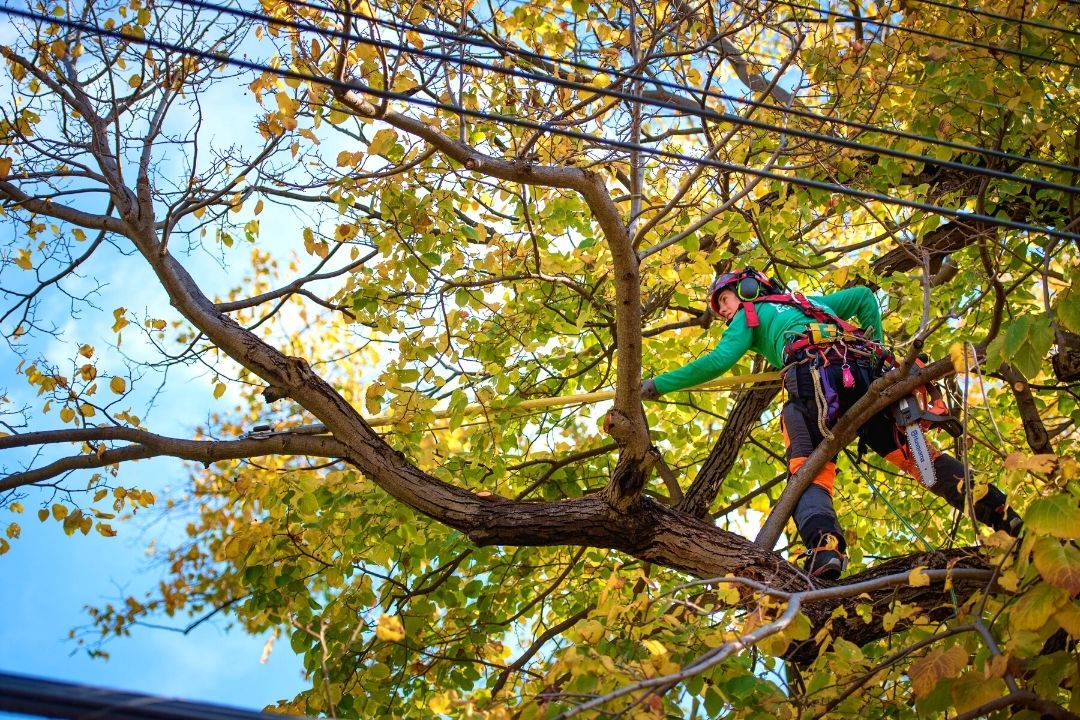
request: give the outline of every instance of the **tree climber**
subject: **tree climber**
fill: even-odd
[[[642,381],[642,399],[653,400],[663,394],[698,385],[727,372],[749,349],[761,353],[772,366],[781,368],[787,398],[781,418],[789,474],[795,474],[818,444],[831,435],[829,428],[863,395],[891,358],[883,343],[880,307],[870,288],[855,287],[812,299],[787,291],[765,275],[749,268],[719,276],[709,293],[711,311],[728,325],[716,347],[708,354],[676,370]],[[913,476],[955,508],[965,511],[965,468],[958,460],[925,444],[920,431],[916,440],[928,454],[921,470],[911,451],[910,434],[905,438],[893,410],[885,410],[869,419],[859,430],[860,441],[894,465]],[[835,456],[819,473],[799,498],[793,517],[806,550],[805,568],[814,576],[829,580],[838,579],[846,564],[846,544],[832,501],[836,467]],[[1006,504],[1006,496],[993,484],[973,505],[976,521],[1014,535],[1019,531],[1020,519]],[[860,327],[845,321],[855,317]]]

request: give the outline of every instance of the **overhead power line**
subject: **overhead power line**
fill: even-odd
[[[936,0],[911,0],[911,1],[978,16],[988,17],[1020,25],[1053,31],[1080,37],[1080,31],[1051,24],[1024,18],[1019,18],[975,8],[954,5]]]
[[[178,0],[182,4],[261,22],[270,22],[284,27],[311,32],[323,37],[349,41],[437,61],[463,65],[507,76],[549,84],[564,88],[661,108],[720,122],[726,122],[769,132],[775,132],[803,139],[870,153],[1030,185],[1034,189],[1047,189],[1080,195],[1080,187],[1031,178],[1006,171],[923,155],[821,133],[788,127],[731,113],[718,111],[703,107],[689,107],[683,104],[642,97],[632,92],[599,87],[578,81],[525,70],[504,67],[472,58],[463,58],[447,53],[409,47],[401,44],[290,20],[273,19],[259,13],[230,8],[201,0]]]
[[[686,93],[690,96],[717,99],[725,102],[776,111],[786,115],[802,117],[813,121],[896,137],[1014,162],[1037,165],[1069,173],[1080,173],[1080,167],[1031,156],[1012,153],[857,121],[852,121],[784,105],[739,97],[713,90],[704,90],[655,77],[613,68],[606,68],[583,62],[544,54],[520,48],[511,48],[471,36],[429,27],[342,10],[303,0],[290,0],[290,5],[299,6],[340,15],[346,15],[398,31],[412,32],[437,38],[525,58],[643,83]],[[364,42],[366,38],[299,22],[275,19],[260,13],[248,13],[252,19],[308,30],[326,37],[335,37]],[[217,11],[232,11],[203,0],[182,0],[187,4]],[[1001,108],[1000,104],[971,99],[975,103]],[[653,103],[651,99],[634,97],[636,102],[649,105]],[[601,89],[589,86],[590,92],[606,95]],[[546,82],[550,77],[542,74],[539,79]],[[505,68],[497,68],[494,72],[505,73]],[[452,61],[457,64],[461,59],[453,56]],[[678,109],[687,110],[684,105],[678,105]]]
[[[352,90],[383,100],[394,101],[545,132],[602,146],[695,164],[730,172],[736,172],[806,188],[845,195],[948,217],[1072,240],[1080,241],[1080,234],[1043,226],[912,200],[891,197],[881,193],[857,189],[834,183],[778,173],[739,164],[690,156],[630,142],[595,136],[524,119],[474,110],[455,104],[421,98],[409,94],[374,88],[359,82],[340,81],[299,72],[145,37],[133,37],[118,30],[110,30],[85,23],[7,7],[0,7],[0,12],[12,16],[55,24],[74,30],[223,64],[347,91]]]
[[[1062,65],[1069,67],[1080,69],[1080,63],[1044,56],[1022,50],[976,42],[952,36],[945,36],[917,28],[908,27],[866,17],[831,10],[824,8],[805,5],[785,0],[784,6],[795,8],[831,17],[860,22],[866,25],[871,25],[944,41],[949,43],[982,49],[994,53],[1000,53],[1025,58],[1042,63]]]

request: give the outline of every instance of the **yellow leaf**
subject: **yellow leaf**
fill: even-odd
[[[1009,470],[1014,470],[1021,469],[1030,472],[1045,474],[1053,472],[1057,463],[1057,456],[1053,454],[1045,454],[1029,455],[1019,452],[1013,452],[1008,455],[1005,460],[1005,468]]]
[[[908,578],[909,585],[913,587],[926,587],[930,585],[930,578],[925,572],[925,566],[917,566],[910,571]]]
[[[213,397],[216,399],[220,398],[226,392],[226,387],[224,383],[218,382],[213,391]]]
[[[119,332],[129,324],[125,316],[126,312],[126,308],[120,307],[113,311],[115,322],[111,329],[115,332]]]
[[[964,372],[973,368],[976,366],[976,361],[972,355],[966,343],[957,342],[950,345],[949,351],[949,355],[954,367],[957,372]]]
[[[202,217],[205,213],[206,209],[205,206],[201,206],[192,211],[192,213],[197,219]]]
[[[1007,591],[1016,592],[1019,586],[1019,577],[1015,571],[1010,569],[1001,573],[998,578],[998,584]]]
[[[113,376],[110,381],[110,389],[116,394],[123,394],[126,390],[126,382],[123,377]]]
[[[10,171],[12,164],[12,159],[7,157],[0,157],[0,180],[6,180]]]
[[[10,544],[4,539],[0,538],[0,555],[4,554],[10,550]]]
[[[96,413],[95,407],[85,403],[79,406],[79,412],[81,416],[86,417],[93,417]]]
[[[1063,539],[1071,539],[1080,538],[1080,510],[1075,499],[1070,494],[1060,494],[1048,497],[1038,498],[1029,505],[1024,517],[1025,527],[1028,532],[1049,535]]]
[[[129,79],[127,83],[131,89],[136,89],[142,84],[142,80],[139,74],[133,74]]]
[[[60,411],[60,419],[65,423],[70,423],[75,417],[75,413],[73,409],[65,405]]]
[[[578,633],[584,642],[590,644],[594,644],[600,641],[604,635],[604,628],[602,624],[595,620],[589,620],[578,627]]]
[[[49,516],[49,510],[44,508],[39,509],[37,514],[39,521],[43,522],[47,520]]]
[[[658,641],[649,639],[643,641],[644,645],[651,655],[656,656],[661,656],[667,654],[668,650],[663,644]]]
[[[386,641],[396,642],[405,639],[405,631],[400,621],[396,616],[388,615],[381,615],[377,623],[376,632],[377,638]]]
[[[441,715],[449,714],[452,706],[448,693],[439,693],[432,696],[428,701],[428,705],[434,714]]]
[[[259,215],[264,208],[264,203],[262,199],[259,199],[256,204],[254,210],[254,215]]]
[[[95,379],[97,371],[93,365],[85,364],[80,369],[80,374],[83,380],[89,382]]]
[[[1047,537],[1038,537],[1035,541],[1033,552],[1034,563],[1040,574],[1048,583],[1069,593],[1070,597],[1075,597],[1080,591],[1080,552],[1070,544],[1065,544],[1055,539]]]
[[[87,358],[93,357],[94,352],[94,348],[89,345],[82,345],[79,350],[79,354]]]
[[[397,138],[396,132],[392,129],[387,128],[378,131],[370,143],[368,151],[370,155],[380,155],[392,148]]]
[[[918,698],[926,698],[943,679],[955,677],[967,665],[968,657],[967,651],[957,645],[948,649],[934,648],[925,656],[914,662],[909,668],[908,673],[914,693]]]
[[[17,523],[11,522],[6,530],[6,537],[13,539],[17,539],[21,534],[21,528]]]
[[[61,520],[65,518],[68,514],[68,508],[61,504],[57,503],[52,505],[52,514],[53,518],[57,520]]]
[[[10,504],[9,508],[13,513],[20,514],[24,512],[24,507],[21,502],[16,501]]]
[[[986,679],[996,678],[1000,678],[1004,676],[1008,670],[1009,655],[1005,654],[1000,654],[991,657],[986,665],[984,675]]]
[[[1075,603],[1070,603],[1057,612],[1055,618],[1071,637],[1076,638],[1080,638],[1080,607]]]
[[[111,526],[105,523],[98,522],[95,526],[99,534],[105,537],[115,537],[117,533]]]
[[[22,269],[27,270],[31,270],[33,267],[30,250],[25,249],[19,249],[18,256],[15,260],[15,264]]]
[[[1011,627],[1015,630],[1020,631],[1026,630],[1039,631],[1061,607],[1068,603],[1068,597],[1065,592],[1046,583],[1040,582],[1025,592],[1010,610]]]
[[[75,239],[80,242],[85,241],[86,237],[85,233],[82,229],[76,228],[72,230],[72,234]]]
[[[299,108],[299,102],[284,92],[279,91],[275,95],[275,99],[277,103],[280,113],[286,117],[291,118],[295,116]]]
[[[952,687],[952,693],[955,713],[960,714],[979,707],[1003,695],[1006,690],[1004,682],[999,679],[987,680],[979,673],[973,671],[964,674]]]

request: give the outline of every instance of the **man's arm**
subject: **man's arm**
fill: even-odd
[[[695,386],[713,379],[721,375],[731,368],[750,348],[753,335],[751,329],[746,326],[745,312],[740,310],[735,316],[716,346],[710,353],[674,371],[660,375],[653,379],[657,395]]]

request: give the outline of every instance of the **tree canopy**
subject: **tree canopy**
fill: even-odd
[[[8,77],[0,106],[3,335],[37,401],[2,406],[7,454],[0,486],[6,552],[30,514],[74,533],[117,534],[117,520],[156,503],[188,519],[186,541],[168,549],[158,587],[93,611],[89,650],[148,621],[227,615],[248,632],[274,631],[304,658],[312,687],[278,709],[339,717],[821,717],[838,712],[874,717],[1074,716],[1079,711],[1080,529],[1077,381],[1080,374],[1080,123],[1080,15],[1068,0],[816,4],[679,2],[285,2],[41,2],[3,8],[15,26],[2,51]],[[641,409],[640,381],[708,352],[722,333],[703,297],[716,273],[752,264],[807,294],[865,283],[881,300],[887,338],[905,369],[920,351],[934,360],[917,373],[889,372],[787,484],[778,429],[778,382],[747,356],[724,391],[681,391]],[[969,465],[974,497],[996,483],[1026,520],[1020,540],[992,533],[869,457],[843,451],[861,421],[930,380],[943,380],[965,431],[952,450]],[[793,562],[800,551],[783,509],[824,461],[842,452],[837,496],[852,566],[838,584],[816,584]],[[182,438],[164,433],[155,390],[180,378],[209,421]],[[137,461],[160,455],[190,461],[185,492],[161,499],[140,481]],[[103,305],[105,282],[146,277],[161,299],[144,307]],[[195,269],[209,258],[226,269],[231,284],[216,288]],[[610,389],[611,403],[585,402]]]

